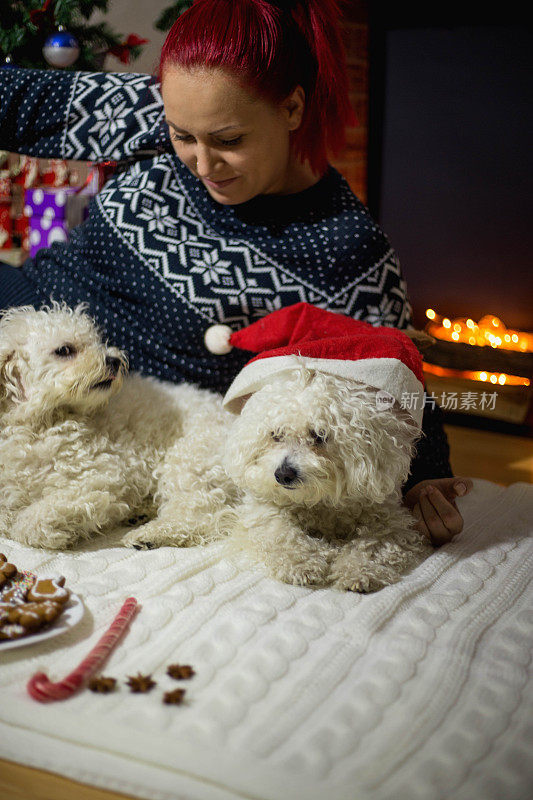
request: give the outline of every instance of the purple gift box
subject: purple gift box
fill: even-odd
[[[77,193],[76,188],[66,187],[53,189],[35,188],[26,190],[25,195],[25,213],[27,217],[38,216],[61,220],[66,219],[67,201],[68,197]]]
[[[41,188],[29,189],[25,192],[25,204],[24,213],[29,219],[29,230],[30,256],[34,256],[38,250],[49,246],[55,242],[65,242],[68,237],[68,230],[83,221],[87,214],[88,197],[81,195],[76,188],[68,187],[64,188],[46,189]]]

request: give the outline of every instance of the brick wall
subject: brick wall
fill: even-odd
[[[348,0],[343,7],[343,18],[342,27],[348,66],[350,85],[350,97],[357,119],[357,127],[347,129],[347,143],[342,152],[335,158],[330,161],[344,176],[357,196],[365,203],[367,202],[367,155],[368,133],[368,13],[366,0]]]

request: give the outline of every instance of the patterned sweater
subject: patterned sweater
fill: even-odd
[[[410,323],[410,308],[398,260],[389,242],[340,174],[332,166],[316,185],[296,194],[258,197],[237,206],[219,205],[173,153],[158,84],[150,75],[70,72],[11,68],[0,70],[0,149],[41,157],[118,162],[117,170],[90,205],[89,219],[72,231],[68,243],[55,243],[26,262],[19,274],[34,305],[54,299],[73,305],[85,301],[111,342],[127,351],[132,369],[175,382],[188,381],[224,392],[249,356],[235,351],[223,357],[210,354],[202,343],[205,329],[217,321],[237,329],[280,307],[303,301],[379,325],[404,327]],[[424,415],[424,437],[420,442],[408,486],[424,478],[451,475],[448,446],[440,419],[441,411],[427,406]]]

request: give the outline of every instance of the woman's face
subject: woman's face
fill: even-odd
[[[262,194],[285,193],[302,190],[302,166],[295,163],[290,151],[290,131],[299,127],[303,110],[303,92],[299,87],[288,99],[278,106],[248,92],[236,78],[219,69],[198,68],[192,69],[170,66],[165,71],[162,83],[162,94],[167,121],[176,154],[195,176],[201,180],[212,197],[219,203],[230,205],[242,203]]]

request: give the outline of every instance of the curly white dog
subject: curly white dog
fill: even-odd
[[[212,517],[232,494],[232,486],[221,464],[223,435],[231,415],[221,407],[221,396],[189,385],[175,386],[137,375],[126,376],[127,362],[124,353],[104,343],[94,323],[81,306],[73,310],[58,304],[37,311],[30,307],[11,308],[0,318],[0,532],[31,547],[65,549],[80,540],[106,531],[133,516],[155,517],[148,523],[128,533],[123,543],[137,547],[137,540],[158,544],[172,536],[172,544],[199,544],[213,536]]]
[[[272,376],[268,383],[248,398],[228,437],[224,463],[229,474],[246,496],[225,521],[232,545],[266,565],[269,575],[291,584],[333,584],[337,589],[364,592],[374,591],[399,580],[403,573],[417,565],[433,551],[428,540],[412,528],[415,520],[401,504],[400,489],[407,476],[415,441],[420,433],[407,414],[398,409],[381,410],[376,404],[376,391],[355,382],[296,365],[294,370]]]
[[[244,496],[242,502],[218,521],[227,528],[231,550],[243,551],[265,565],[272,577],[294,584],[334,584],[338,589],[369,592],[394,582],[433,551],[427,539],[414,528],[416,521],[401,503],[401,488],[408,475],[415,443],[420,435],[423,406],[423,375],[420,351],[433,340],[422,332],[380,327],[301,302],[275,311],[234,334],[225,326],[214,326],[206,332],[206,347],[221,356],[235,347],[258,354],[242,368],[224,397],[225,406],[239,415],[228,436],[224,462],[228,473]],[[415,402],[403,407],[404,397]]]

